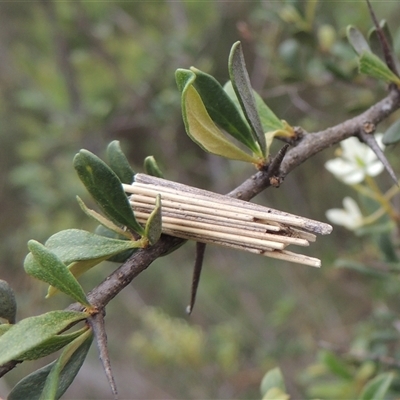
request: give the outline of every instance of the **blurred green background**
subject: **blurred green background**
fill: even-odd
[[[19,306],[19,319],[69,304],[63,296],[44,301],[46,286],[25,275],[22,266],[28,239],[43,241],[57,231],[69,228],[94,229],[94,224],[82,215],[74,196],[78,195],[91,203],[71,165],[74,154],[83,147],[102,157],[108,142],[119,139],[135,171],[142,171],[143,158],[154,154],[166,178],[225,194],[255,172],[250,166],[206,154],[185,135],[180,112],[180,96],[174,81],[174,70],[192,65],[215,76],[223,84],[228,78],[227,61],[231,44],[241,39],[252,84],[278,116],[313,133],[352,117],[385,95],[384,85],[358,75],[354,54],[345,37],[346,25],[354,24],[365,34],[372,25],[365,2],[291,1],[166,1],[59,1],[6,2],[0,3],[0,218],[0,276],[15,288]],[[157,260],[108,306],[106,319],[112,364],[122,399],[206,399],[259,398],[259,385],[266,370],[280,365],[293,399],[317,395],[314,368],[318,368],[317,354],[323,342],[347,348],[356,340],[370,340],[378,319],[383,332],[389,331],[389,342],[383,340],[384,350],[394,356],[396,341],[390,336],[399,306],[395,301],[398,285],[334,267],[335,259],[348,256],[361,262],[377,257],[378,247],[337,226],[330,237],[320,237],[307,253],[323,260],[320,270],[216,247],[208,247],[196,306],[190,319],[184,314],[190,293],[194,246],[191,242],[169,256]],[[255,202],[326,222],[325,210],[341,206],[342,198],[351,192],[324,169],[324,162],[335,154],[332,148],[307,161],[288,177],[279,189],[267,189]],[[64,398],[69,399],[105,399],[111,396],[94,347],[87,362]],[[400,2],[373,2],[378,18],[385,18],[391,26],[396,53],[400,55]],[[21,364],[0,382],[0,396],[5,396],[11,386],[43,362]],[[103,279],[116,265],[106,262],[81,279],[87,291]],[[398,173],[400,165],[394,150],[387,153]],[[390,180],[383,173],[380,184],[389,189]],[[398,114],[381,126],[382,131]]]

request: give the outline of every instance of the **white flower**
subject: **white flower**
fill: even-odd
[[[366,144],[362,143],[355,137],[351,137],[341,142],[342,153],[340,157],[330,160],[325,163],[325,168],[333,174],[340,180],[349,185],[353,185],[362,182],[366,175],[371,176],[376,176],[382,172],[384,168],[383,164],[378,159],[375,154]],[[375,135],[375,137],[380,147],[384,150],[384,146],[382,143],[382,134]]]
[[[328,219],[333,223],[343,226],[350,230],[355,230],[363,225],[363,217],[357,203],[353,199],[349,197],[345,197],[343,200],[344,209],[331,209],[327,210],[326,215]]]

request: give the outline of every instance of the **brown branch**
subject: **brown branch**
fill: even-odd
[[[358,116],[335,126],[319,132],[305,135],[297,146],[288,151],[281,165],[281,176],[285,176],[296,167],[320,151],[329,147],[349,137],[359,133],[366,121],[372,122],[375,126],[400,107],[400,92],[392,90],[388,96]],[[106,306],[108,302],[112,299],[138,275],[143,271],[155,260],[181,244],[183,240],[163,235],[157,244],[149,248],[140,250],[135,253],[124,263],[88,294],[88,299],[91,304],[100,309]],[[227,195],[248,201],[267,188],[270,184],[268,171],[259,171],[245,181]],[[80,304],[74,304],[68,309],[81,310]]]
[[[366,122],[377,125],[400,107],[400,91],[392,89],[386,98],[380,101],[358,116],[325,130],[310,134],[305,134],[299,141],[294,148],[287,152],[280,169],[280,176],[284,177],[295,168],[317,153],[347,138],[358,134]],[[123,264],[113,272],[101,283],[90,292],[87,297],[91,304],[101,310],[121,291],[128,285],[156,259],[174,250],[182,244],[184,240],[174,237],[162,235],[161,239],[153,246],[136,252]],[[270,186],[268,170],[257,172],[228,194],[229,196],[248,201]],[[13,361],[1,367],[6,373],[16,366],[11,365]],[[76,303],[69,306],[68,310],[82,310],[82,306]],[[2,376],[0,369],[0,377]]]

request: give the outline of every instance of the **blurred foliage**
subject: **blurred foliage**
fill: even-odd
[[[250,166],[204,154],[185,134],[180,109],[180,95],[174,83],[174,70],[194,66],[216,77],[222,85],[229,79],[226,65],[232,43],[241,40],[252,84],[278,117],[312,132],[344,121],[379,100],[385,93],[385,84],[358,74],[356,55],[346,39],[346,25],[354,25],[366,36],[372,25],[365,2],[287,1],[275,2],[123,2],[4,2],[0,4],[0,181],[1,187],[0,274],[14,288],[18,302],[18,319],[47,309],[42,300],[45,291],[23,273],[22,263],[28,238],[43,242],[56,231],[69,228],[94,229],[89,220],[84,218],[74,196],[88,198],[72,167],[72,156],[83,147],[100,156],[110,141],[119,139],[135,172],[139,170],[146,156],[155,155],[166,178],[224,193],[254,172]],[[376,374],[399,370],[398,261],[394,261],[387,241],[377,234],[356,237],[338,227],[332,236],[323,240],[311,250],[324,262],[320,271],[211,247],[207,254],[197,305],[190,320],[182,320],[189,295],[193,246],[189,244],[175,253],[158,260],[107,308],[107,324],[112,362],[122,398],[260,398],[259,386],[265,373],[279,364],[290,398],[346,398],[360,395]],[[322,163],[333,155],[333,151],[315,157],[290,175],[278,191],[269,189],[256,200],[260,203],[316,219],[324,219],[325,210],[338,205],[348,190],[325,171]],[[90,359],[64,398],[99,398],[105,393],[102,371],[95,368],[97,355],[90,352]],[[379,18],[387,19],[396,53],[400,55],[399,3],[395,2],[372,3]],[[0,388],[0,396],[34,368],[27,362],[6,376]],[[92,287],[111,271],[113,264],[104,263],[81,282],[84,287]],[[396,172],[400,170],[396,147],[386,152]],[[391,385],[391,397],[398,396],[400,385],[396,374]],[[398,112],[378,128],[383,132],[399,118]],[[387,191],[391,181],[384,175],[377,183]],[[390,231],[390,242],[397,253],[398,240]],[[334,261],[340,258],[344,261],[335,268]],[[386,375],[378,383],[387,382]]]

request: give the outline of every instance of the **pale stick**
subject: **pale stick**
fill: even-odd
[[[175,215],[179,216],[183,219],[188,219],[192,218],[196,219],[201,218],[212,221],[210,223],[218,223],[222,225],[239,225],[243,226],[247,229],[253,228],[264,232],[269,231],[280,232],[284,227],[277,225],[273,225],[257,222],[253,222],[253,218],[247,215],[228,213],[222,217],[220,212],[213,209],[196,206],[188,206],[181,203],[171,202],[163,198],[163,215]],[[142,209],[149,213],[154,209],[155,201],[154,197],[131,195],[130,202],[136,209]]]
[[[302,246],[309,246],[309,242],[307,240],[298,238],[271,234],[249,230],[245,230],[242,228],[229,227],[216,224],[210,225],[212,224],[195,221],[190,221],[166,216],[162,216],[163,227],[168,228],[169,225],[179,227],[184,233],[187,227],[198,228],[208,232],[212,228],[213,231],[235,235],[238,237],[244,236],[252,238],[263,239],[279,242],[287,245],[292,244]],[[147,220],[149,214],[135,211],[135,216],[139,219]]]
[[[247,236],[239,235],[218,231],[208,230],[213,227],[208,226],[208,229],[202,229],[198,227],[192,227],[179,225],[171,223],[163,222],[163,232],[169,234],[169,232],[173,232],[172,236],[183,237],[181,238],[189,239],[198,238],[206,238],[217,239],[224,242],[231,242],[240,244],[241,243],[246,244],[275,249],[282,249],[286,247],[287,243],[280,241],[265,240]],[[146,221],[145,217],[142,221]],[[140,217],[138,222],[141,222]],[[278,235],[277,239],[281,237]]]
[[[315,267],[317,267],[317,268],[321,267],[321,262],[319,259],[291,252],[287,250],[282,250],[280,251],[264,251],[264,255],[269,257],[283,260],[291,262],[298,263]]]
[[[260,221],[271,222],[276,222],[317,232],[327,231],[328,227],[332,229],[330,225],[289,214],[281,214],[273,213],[270,208],[259,206],[255,208],[249,208],[248,205],[252,203],[230,198],[227,195],[217,199],[211,198],[204,199],[192,195],[188,196],[184,196],[182,194],[175,194],[164,191],[162,186],[142,185],[137,185],[135,181],[129,188],[124,184],[125,191],[137,194],[153,197],[159,193],[166,199],[194,206],[219,210],[225,212],[247,214]],[[223,198],[225,202],[220,202]]]
[[[301,220],[303,228],[316,233],[325,234],[331,233],[333,227],[328,224],[306,218],[301,217],[274,209],[262,206],[252,203],[236,199],[223,195],[196,188],[182,184],[151,176],[144,174],[135,174],[135,182],[142,184],[149,185],[147,184],[163,187],[165,190],[170,189],[186,192],[193,196],[202,196],[216,201],[220,199],[223,203],[225,202],[239,204],[243,207],[249,209],[258,210],[264,213],[284,216]],[[125,185],[129,187],[131,185]]]
[[[131,194],[129,199],[138,222],[145,224],[150,214],[154,208],[156,196],[161,194],[162,212],[162,229],[165,234],[204,243],[212,243],[284,260],[317,267],[321,264],[320,260],[285,250],[285,247],[291,244],[308,246],[310,241],[315,241],[317,236],[302,229],[323,233],[327,233],[332,229],[329,225],[272,209],[188,186],[141,174],[137,174],[133,185],[123,185],[124,191]]]

